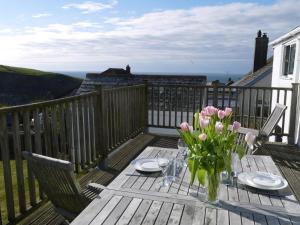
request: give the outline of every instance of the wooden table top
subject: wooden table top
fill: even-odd
[[[131,224],[135,225],[140,224],[155,224],[159,225],[168,224],[198,225],[203,224],[220,224],[224,225],[235,224],[267,224],[271,225],[294,224],[300,224],[300,205],[288,187],[281,191],[270,191],[268,192],[247,187],[239,184],[231,185],[220,184],[219,195],[220,204],[216,206],[204,201],[203,200],[203,191],[196,182],[193,186],[189,185],[190,174],[188,169],[184,167],[179,176],[169,187],[160,187],[161,177],[149,176],[141,175],[134,170],[133,165],[129,165],[92,203],[70,224],[74,225],[89,224],[93,225],[108,224]],[[248,155],[243,158],[238,165],[239,172],[246,171],[266,171],[281,176],[279,171],[271,157],[267,156],[260,156]],[[178,154],[178,150],[153,147],[147,147],[137,158],[155,157],[158,153],[167,158],[175,158]]]

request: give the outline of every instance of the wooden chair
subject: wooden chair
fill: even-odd
[[[243,145],[246,151],[246,154],[252,154],[256,152],[257,150],[261,149],[264,144],[268,139],[272,132],[275,128],[283,114],[287,108],[287,106],[277,103],[271,114],[269,116],[263,126],[260,130],[253,129],[242,127],[239,129],[238,136],[235,143]],[[256,142],[253,149],[249,149],[251,148],[246,144],[245,139],[244,141],[245,136],[248,132],[252,132],[256,137]],[[232,129],[232,127],[229,128]]]
[[[70,162],[49,157],[37,154],[23,151],[23,156],[27,161],[29,168],[33,173],[39,184],[49,199],[53,204],[58,213],[65,217],[69,221],[74,219],[93,199],[93,197],[97,196],[105,187],[99,184],[92,183],[88,185],[87,191],[80,188],[78,183],[75,178],[72,165]]]

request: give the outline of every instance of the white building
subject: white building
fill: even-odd
[[[273,41],[269,44],[273,47],[273,62],[272,83],[272,87],[284,87],[291,88],[293,83],[299,84],[300,82],[300,45],[300,27],[296,27],[296,28]],[[300,114],[299,105],[296,105],[296,118],[291,118],[295,120],[295,143],[300,144],[299,120]],[[289,124],[290,118],[289,118],[291,106],[291,100],[292,96],[289,92],[286,104],[288,107],[284,123],[285,125],[284,130],[286,133],[289,129]],[[284,97],[284,93],[280,93],[280,102],[282,102]],[[272,106],[276,103],[276,99],[273,99]],[[299,95],[298,100],[299,102]]]

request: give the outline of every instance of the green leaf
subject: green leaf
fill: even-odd
[[[197,111],[195,115],[194,122],[194,129],[197,130],[198,130],[199,126],[199,111]]]
[[[199,183],[203,186],[205,185],[206,177],[206,171],[203,169],[198,169],[197,176],[198,174],[198,179]]]

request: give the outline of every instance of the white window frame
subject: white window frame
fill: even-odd
[[[296,57],[297,45],[296,41],[292,41],[292,42],[285,43],[283,46],[282,55],[282,63],[281,74],[281,78],[287,78],[285,79],[293,78],[293,77],[295,73]],[[286,60],[286,50],[288,46],[293,46],[293,45],[295,46],[294,59],[293,69],[293,73],[291,73],[285,74],[285,70],[286,66],[285,62]]]

